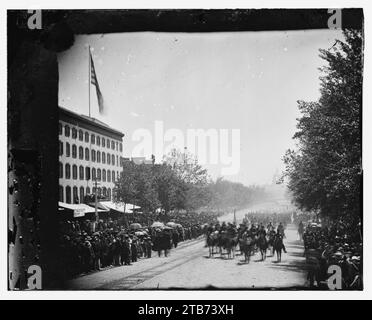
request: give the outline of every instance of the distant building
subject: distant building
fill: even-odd
[[[138,165],[143,164],[150,165],[154,164],[154,159],[147,159],[144,157],[133,157],[132,156],[131,161],[134,163]]]
[[[123,150],[123,133],[110,127],[106,124],[96,119],[83,115],[81,115],[61,107],[59,109],[59,201],[67,203],[82,203],[86,194],[95,194],[95,179],[98,183],[97,194],[111,200],[115,181],[122,172]]]

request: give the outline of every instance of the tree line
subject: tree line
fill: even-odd
[[[165,157],[161,163],[145,164],[136,164],[132,161],[125,161],[123,164],[123,173],[116,182],[113,197],[114,202],[129,203],[141,206],[143,212],[153,212],[159,208],[167,213],[171,211],[184,210],[189,212],[201,210],[212,211],[223,211],[244,208],[255,201],[263,198],[265,194],[264,188],[257,186],[246,186],[240,183],[233,182],[220,178],[213,180],[209,175],[207,170],[200,165],[194,156],[186,152],[181,152],[177,150],[173,150],[170,154]]]

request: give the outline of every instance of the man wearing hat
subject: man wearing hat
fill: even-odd
[[[132,236],[131,247],[131,256],[132,262],[137,262],[138,253],[137,242],[137,238]]]
[[[124,261],[124,265],[131,265],[130,257],[131,255],[131,247],[129,237],[130,236],[126,235],[124,236],[124,240],[122,243],[122,264]]]
[[[115,267],[116,266],[120,265],[120,261],[121,247],[120,239],[119,238],[115,238],[113,241],[112,247],[113,253],[113,258]]]
[[[152,250],[153,243],[152,242],[150,237],[148,236],[147,236],[144,241],[145,245],[145,250],[146,256],[147,258],[151,258]]]
[[[94,267],[96,270],[100,270],[101,268],[102,250],[102,244],[101,240],[98,235],[95,235],[92,242],[92,246],[94,254],[94,264],[93,262]]]

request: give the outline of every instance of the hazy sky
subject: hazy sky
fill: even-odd
[[[283,170],[282,157],[286,149],[294,147],[293,135],[296,129],[297,100],[315,100],[319,98],[319,67],[325,63],[319,58],[318,48],[330,48],[341,35],[340,31],[322,30],[308,31],[266,32],[212,33],[198,34],[146,32],[136,33],[77,36],[73,48],[59,55],[59,105],[88,116],[88,43],[91,47],[97,76],[105,102],[106,115],[99,115],[95,88],[91,86],[91,115],[124,133],[124,156],[130,156],[137,142],[132,140],[132,133],[141,128],[154,132],[154,120],[163,121],[165,130],[175,128],[184,132],[188,129],[229,129],[231,139],[231,129],[240,129],[240,170],[238,174],[225,177],[230,180],[251,184],[270,183],[275,172]],[[206,165],[214,178],[221,175],[221,165]]]

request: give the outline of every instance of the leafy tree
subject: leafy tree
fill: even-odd
[[[152,165],[150,166],[146,164],[135,165],[135,173],[134,177],[135,179],[135,203],[140,205],[143,210],[149,212],[155,211],[160,205],[160,203],[158,199],[158,195],[155,186],[155,181],[154,176],[152,172]]]
[[[215,182],[211,183],[209,187],[211,191],[212,198],[209,204],[210,207],[219,210],[223,210],[242,209],[255,202],[265,200],[266,195],[265,191],[263,187],[253,186],[244,186],[243,184],[229,181],[222,178],[218,178]]]
[[[321,96],[318,102],[309,102],[299,101],[298,105],[302,115],[297,124],[298,130],[294,136],[298,141],[298,151],[288,150],[284,157],[286,168],[285,175],[288,179],[288,186],[294,198],[295,203],[301,208],[307,210],[314,210],[324,215],[335,216],[348,213],[360,215],[360,188],[362,172],[361,167],[361,124],[363,57],[363,36],[360,30],[346,30],[344,33],[345,41],[336,40],[335,46],[327,50],[320,50],[320,55],[328,64],[321,68]]]
[[[219,179],[214,182],[210,179],[207,170],[198,164],[196,158],[188,154],[183,154],[175,150],[165,159],[164,163],[151,165],[143,164],[138,165],[131,161],[124,162],[123,167],[123,173],[117,181],[114,190],[114,202],[131,203],[141,206],[144,212],[151,212],[160,207],[167,212],[174,210],[179,210],[184,209],[189,212],[204,208],[224,210],[235,208],[242,208],[253,202],[256,199],[260,199],[264,193],[263,189],[255,186],[251,187],[247,187],[242,184]]]
[[[136,197],[137,189],[135,176],[136,170],[136,164],[130,161],[125,161],[123,164],[123,173],[116,181],[114,190],[113,194],[113,198],[114,202],[120,202],[125,204],[128,203],[133,203]]]
[[[170,154],[165,157],[164,162],[170,165],[173,169],[179,178],[183,180],[186,184],[193,184],[206,185],[210,180],[207,170],[201,166],[195,156],[185,151],[183,153],[176,149],[173,149]]]
[[[163,209],[167,212],[176,209],[185,209],[186,189],[186,184],[177,176],[175,172],[170,165],[164,163],[162,164],[158,164],[154,166],[154,177],[155,187],[157,191],[159,200]]]
[[[179,150],[173,149],[170,154],[165,157],[164,162],[168,164],[173,170],[175,174],[182,183],[182,189],[184,193],[184,197],[181,208],[188,210],[195,210],[208,204],[210,200],[210,195],[208,187],[210,180],[207,170],[200,165],[195,157],[186,151],[182,153]]]
[[[123,173],[116,182],[114,190],[114,202],[120,202],[125,204],[132,203],[140,206],[145,211],[154,211],[160,204],[158,200],[158,196],[154,186],[154,181],[151,169],[152,168],[145,164],[138,165],[131,161],[126,161],[123,165]]]

